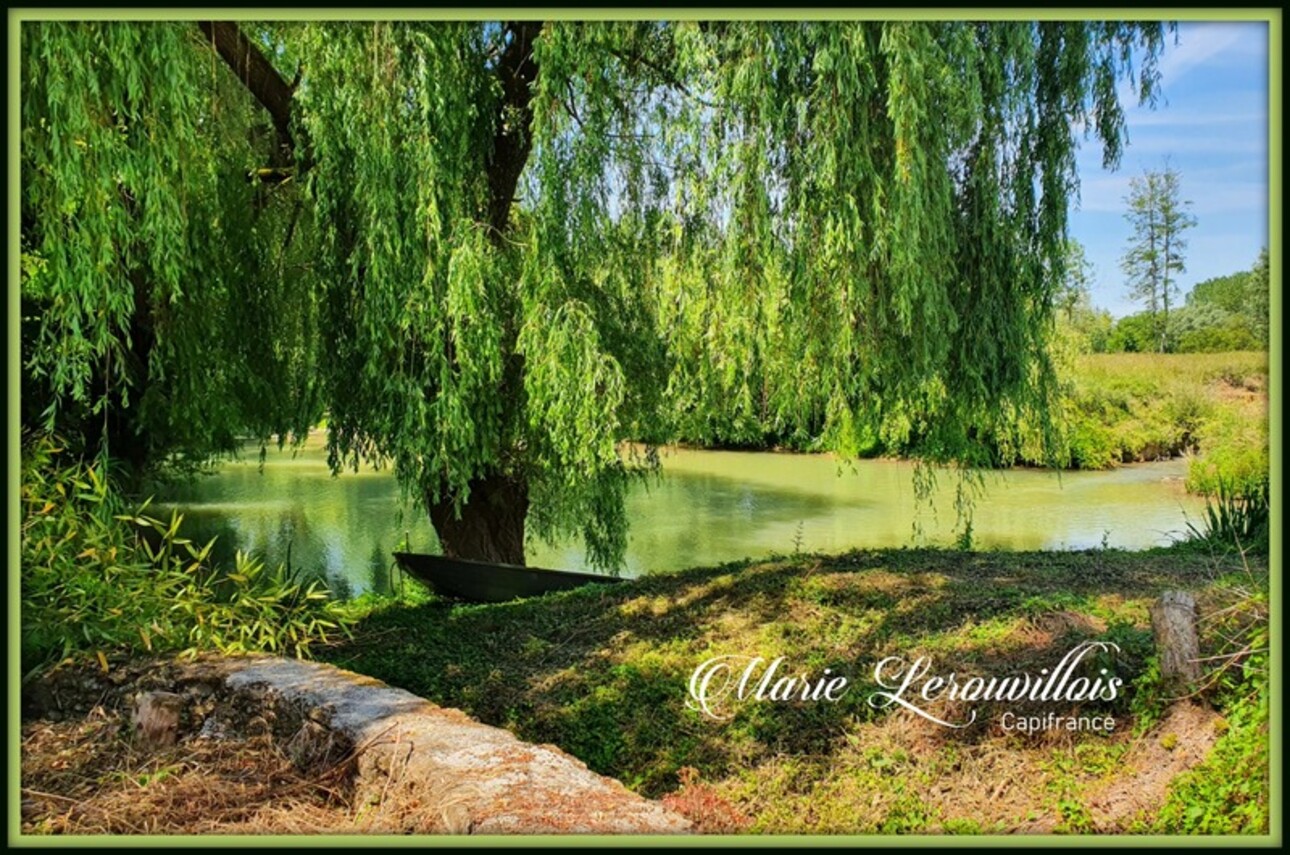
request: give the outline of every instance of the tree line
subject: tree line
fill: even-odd
[[[1142,311],[1114,321],[1108,311],[1094,308],[1091,301],[1092,270],[1079,243],[1070,243],[1059,316],[1079,349],[1086,352],[1213,352],[1266,349],[1268,345],[1270,284],[1266,246],[1250,269],[1202,281],[1186,294],[1183,306],[1179,306],[1179,275],[1186,272],[1187,231],[1198,224],[1181,192],[1181,173],[1168,165],[1131,178],[1125,217],[1132,231],[1120,265],[1130,297],[1144,306]]]
[[[1073,292],[1060,317],[1080,351],[1090,353],[1149,352],[1188,353],[1266,350],[1269,342],[1269,306],[1270,286],[1267,249],[1263,248],[1251,269],[1203,280],[1183,295],[1183,302],[1170,310],[1166,321],[1160,312],[1146,309],[1115,320],[1108,311],[1093,306],[1086,290]]]

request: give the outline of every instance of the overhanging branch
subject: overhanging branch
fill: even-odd
[[[288,84],[256,45],[242,33],[236,22],[199,21],[198,26],[209,40],[212,46],[250,93],[269,113],[278,137],[278,145],[273,161],[275,166],[287,166],[297,157],[296,145],[292,135],[290,117],[295,84]]]
[[[518,180],[531,150],[532,96],[531,87],[538,75],[538,65],[533,56],[533,46],[542,29],[541,22],[506,22],[505,29],[510,38],[498,61],[497,72],[504,92],[494,138],[492,155],[488,167],[490,191],[489,221],[494,239],[499,240],[505,231]]]

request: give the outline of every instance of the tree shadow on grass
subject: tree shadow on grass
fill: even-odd
[[[693,765],[707,778],[726,776],[775,756],[829,757],[855,728],[891,712],[874,710],[865,700],[873,689],[872,665],[882,656],[927,652],[952,671],[1004,675],[1057,662],[1073,644],[1105,628],[1098,611],[1142,604],[1167,587],[1194,587],[1207,581],[1214,568],[1202,557],[1176,553],[966,553],[929,550],[897,550],[724,565],[496,605],[391,605],[365,618],[351,641],[324,654],[332,662],[402,687],[535,742],[556,744],[593,768],[651,796],[675,788],[677,769]],[[821,676],[826,668],[849,678],[853,687],[838,702],[744,703],[728,721],[715,721],[686,706],[688,681],[700,662],[721,654],[786,658],[782,674]],[[1052,615],[1071,616],[1050,628],[1043,624]],[[984,739],[987,728],[955,737]]]

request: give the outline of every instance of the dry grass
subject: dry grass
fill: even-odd
[[[378,793],[361,793],[352,784],[357,753],[305,763],[299,740],[278,740],[266,731],[252,735],[194,736],[171,747],[151,750],[134,739],[124,715],[98,707],[85,719],[57,722],[42,720],[25,723],[22,732],[22,833],[27,834],[423,834],[459,831],[453,808],[434,787],[392,776]]]

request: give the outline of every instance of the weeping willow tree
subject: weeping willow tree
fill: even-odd
[[[612,567],[625,550],[628,478],[652,462],[622,443],[756,430],[817,434],[844,453],[877,436],[901,440],[927,460],[979,462],[983,450],[1022,442],[1022,424],[1052,428],[1054,377],[1048,354],[1080,138],[1096,136],[1113,166],[1125,141],[1117,87],[1128,78],[1140,97],[1151,99],[1163,26],[1089,22],[366,23],[263,26],[226,24],[33,27],[27,38],[24,104],[24,235],[42,269],[32,290],[46,305],[29,365],[49,383],[51,399],[94,402],[92,378],[101,374],[138,395],[117,357],[132,347],[141,286],[156,335],[144,395],[159,382],[177,420],[269,430],[293,425],[315,396],[328,408],[331,465],[391,464],[402,486],[423,501],[447,555],[523,563],[525,537],[583,536],[593,563]],[[202,366],[218,365],[217,395],[181,401]],[[308,370],[260,400],[249,378],[276,380],[299,364]],[[267,354],[247,352],[247,337],[272,343]],[[293,253],[301,274],[283,275]]]
[[[250,93],[212,55],[193,26],[40,22],[23,24],[21,95],[21,282],[24,427],[52,429],[91,453],[105,448],[136,475],[158,461],[195,460],[237,447],[241,434],[303,433],[321,412],[316,381],[317,306],[312,294],[311,208],[245,176],[273,153],[272,129]]]

